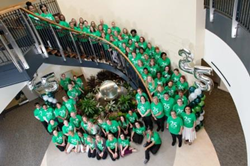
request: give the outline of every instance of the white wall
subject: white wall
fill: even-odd
[[[250,79],[249,74],[241,61],[238,57],[236,53],[223,41],[219,37],[207,30],[206,29],[205,36],[205,54],[204,58],[207,63],[211,66],[225,84],[233,99],[237,109],[243,129],[245,137],[248,155],[248,165],[250,165],[250,129],[249,131],[250,121],[249,119],[250,115],[249,109]],[[215,67],[210,63],[213,62],[220,70],[229,82],[231,86],[229,87],[225,80]]]
[[[4,88],[0,88],[0,102],[1,100],[0,109],[0,115],[2,112],[12,100],[24,87],[25,85],[26,87],[27,82],[23,82],[21,83],[20,83],[10,86]]]
[[[72,18],[77,18],[82,17],[90,22],[92,20],[98,23],[101,18],[109,25],[114,20],[119,27],[123,28],[125,27],[129,29],[129,30],[133,28],[137,29],[138,33],[143,36],[149,41],[155,45],[160,46],[161,49],[168,52],[174,68],[178,66],[178,62],[180,58],[178,54],[178,50],[185,47],[191,50],[195,56],[195,62],[199,64],[204,52],[203,46],[204,40],[205,18],[205,11],[203,5],[203,0],[160,0],[156,1],[142,0],[125,0],[127,1],[111,0],[106,1],[104,0],[70,0],[70,4],[68,0],[58,0],[58,2],[62,12],[66,17],[68,22]],[[188,80],[191,82],[194,80],[193,76],[189,76]]]
[[[85,67],[81,67],[81,70],[83,74],[85,79],[86,79],[93,75],[94,76],[96,76],[98,72],[102,70],[103,69],[89,68]]]
[[[71,71],[72,75],[74,75],[79,76],[83,74],[81,68],[82,67],[78,67],[66,66],[57,65],[45,64],[45,63],[41,65],[37,71],[38,76],[36,81],[34,82],[39,82],[41,77],[49,73],[53,72],[55,73],[55,77],[59,80],[62,73],[64,73],[68,71]]]

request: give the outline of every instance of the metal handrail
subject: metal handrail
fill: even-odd
[[[62,26],[50,20],[37,15],[36,15],[28,10],[24,8],[22,8],[20,9],[27,13],[31,15],[32,15],[37,18],[41,21],[44,21],[55,27],[60,27],[60,29],[70,31],[68,32],[73,32],[75,34],[79,35],[86,36],[94,40],[103,42],[103,43],[107,44],[111,47],[115,49],[130,65],[133,69],[140,79],[148,94],[150,98],[151,101],[152,99],[152,98],[151,94],[148,89],[141,75],[137,70],[130,60],[128,58],[120,49],[110,42],[104,39],[94,35],[85,33],[86,32],[81,32],[76,30],[65,27]]]

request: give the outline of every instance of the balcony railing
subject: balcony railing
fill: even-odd
[[[233,14],[234,2],[236,0],[216,0],[214,1],[214,5],[215,11],[216,11],[223,14],[228,17],[231,18],[232,18]]]
[[[4,29],[3,35],[7,40],[7,46],[15,50],[16,54],[20,56],[17,61],[21,60],[21,64],[25,59],[25,55],[31,47],[36,47],[38,52],[43,54],[45,59],[51,56],[61,57],[63,61],[67,61],[68,58],[74,58],[78,60],[78,64],[84,61],[93,61],[97,63],[99,62],[108,64],[118,69],[126,75],[137,87],[141,87],[148,95],[151,100],[151,95],[144,81],[140,74],[129,60],[127,56],[117,47],[103,38],[76,30],[64,27],[50,20],[36,15],[24,8],[19,8],[13,11],[10,11],[0,16],[0,29]],[[53,11],[58,13],[56,6]],[[52,4],[57,5],[54,3],[50,3]]]
[[[238,6],[236,20],[244,27],[249,31],[250,31],[250,0],[239,0],[238,2]]]

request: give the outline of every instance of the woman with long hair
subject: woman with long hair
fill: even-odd
[[[107,145],[108,152],[112,160],[114,161],[118,159],[119,159],[119,151],[117,138],[114,137],[113,134],[108,134],[108,138],[106,142],[106,147]]]
[[[152,115],[157,125],[157,132],[160,131],[162,131],[163,133],[164,129],[164,123],[165,119],[163,106],[161,102],[159,102],[159,100],[156,96],[154,97],[153,98],[153,102],[151,103],[151,107]]]
[[[131,141],[135,142],[137,144],[142,144],[144,136],[145,136],[145,130],[146,132],[145,126],[140,122],[138,121],[137,120],[133,126],[131,137]]]
[[[94,137],[96,138],[95,141],[96,156],[97,160],[101,160],[101,159],[105,160],[106,159],[108,154],[107,151],[106,140],[99,135],[98,134]]]
[[[124,134],[121,134],[119,139],[118,140],[120,152],[121,157],[125,157],[127,155],[133,153],[131,152],[136,152],[136,149],[131,147],[130,144],[130,142],[128,138],[126,138]]]
[[[137,108],[138,112],[141,116],[147,130],[148,128],[153,129],[153,123],[151,117],[152,119],[151,112],[151,106],[149,102],[147,101],[146,100],[144,96],[141,96],[140,101],[140,103],[138,103]]]

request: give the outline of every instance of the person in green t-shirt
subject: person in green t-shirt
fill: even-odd
[[[182,90],[179,90],[177,95],[175,97],[176,103],[178,99],[181,99],[184,105],[187,105],[188,103],[188,99],[187,98],[184,94]]]
[[[154,59],[155,59],[158,64],[158,62],[161,57],[161,53],[163,52],[161,52],[159,47],[155,47]]]
[[[104,20],[102,19],[101,18],[99,26],[100,25],[102,25],[104,32],[107,33],[108,29],[108,25],[104,23]]]
[[[130,32],[131,34],[130,38],[135,44],[135,42],[139,42],[140,37],[137,35],[137,31],[134,29],[133,28]]]
[[[186,105],[184,105],[182,99],[178,98],[180,99],[177,99],[177,105],[176,103],[173,107],[173,111],[175,111],[177,116],[181,116],[182,111],[183,112]]]
[[[47,127],[48,132],[52,134],[52,133],[55,129],[56,131],[58,127],[58,122],[54,121],[55,120],[50,120],[49,124],[48,125],[48,129]]]
[[[154,93],[157,86],[155,82],[152,77],[153,76],[148,76],[146,81],[146,85],[149,90],[152,96],[153,92]]]
[[[144,96],[141,96],[140,101],[141,101],[137,106],[138,113],[140,114],[147,130],[148,128],[153,129],[153,123],[151,117],[151,106],[149,102],[147,101],[146,100]]]
[[[88,121],[87,125],[87,129],[84,131],[87,131],[88,134],[94,137],[96,134],[100,133],[100,129],[98,125],[94,124],[91,120],[89,121]]]
[[[133,52],[132,50],[131,56],[129,53],[129,59],[133,64],[135,66],[135,68],[138,63],[139,58],[134,50]]]
[[[168,82],[168,86],[165,87],[166,92],[170,95],[169,96],[173,98],[175,96],[176,92],[176,87],[173,82],[172,80]]]
[[[166,84],[167,83],[170,81],[172,74],[172,70],[171,72],[170,66],[166,66],[164,69],[163,73],[162,71],[162,75],[165,79]]]
[[[147,42],[146,42],[144,37],[141,36],[138,43],[139,47],[142,47],[145,51],[147,47]]]
[[[68,90],[68,84],[70,84],[71,80],[69,77],[65,77],[67,76],[63,73],[62,75],[61,73],[60,83],[61,87],[65,90],[66,93]]]
[[[130,132],[129,128],[130,126],[129,122],[124,116],[120,116],[119,121],[118,122],[121,129],[121,133],[123,133],[126,137],[130,137]]]
[[[86,145],[88,134],[84,133],[84,136],[81,131],[78,131],[77,133],[79,137],[80,140],[79,143],[81,151],[81,153],[86,153],[87,151],[87,145]]]
[[[163,99],[161,99],[161,103],[163,104],[164,112],[166,119],[170,116],[170,112],[171,112],[173,107],[175,104],[175,100],[169,96],[170,95],[166,92],[164,95]]]
[[[111,24],[112,28],[111,26],[112,33],[114,36],[116,31],[118,35],[122,32],[121,31],[119,27],[118,28],[113,20]]]
[[[185,76],[181,76],[179,81],[177,81],[176,86],[177,84],[177,89],[180,90],[182,90],[184,93],[185,95],[186,93],[189,88],[188,82],[186,80]]]
[[[95,158],[96,156],[96,150],[95,143],[95,139],[94,139],[90,136],[87,137],[87,142],[86,143],[88,147],[89,151],[88,149],[88,157],[91,158]]]
[[[148,97],[146,93],[143,92],[141,88],[139,88],[137,89],[136,100],[138,105],[140,102],[141,95],[142,96],[144,96],[146,100],[147,101],[148,101]]]
[[[160,69],[158,65],[158,64],[155,63],[155,59],[151,58],[153,59],[150,59],[149,71],[154,79],[156,77],[156,73],[160,71]]]
[[[85,133],[88,133],[88,123],[89,121],[87,117],[86,116],[82,116],[82,120],[81,125],[82,128]]]
[[[155,53],[155,48],[152,46],[150,42],[148,42],[147,47],[145,51],[149,56],[150,58],[154,58],[153,57]]]
[[[130,39],[130,35],[127,29],[128,28],[123,28],[122,33],[122,37],[126,42],[127,44],[129,39]],[[131,49],[131,51],[132,51],[132,50]]]
[[[107,122],[107,131],[108,133],[112,133],[114,137],[115,136],[117,139],[119,137],[121,133],[121,129],[118,122],[116,120],[112,120],[112,121],[108,119],[107,118],[106,124]]]
[[[76,84],[72,79],[71,83],[74,90],[75,89],[77,93],[78,97],[78,99],[81,99],[82,95],[84,92],[80,87],[78,84]]]
[[[142,125],[144,124],[138,121],[136,121],[132,130],[131,138],[131,142],[132,141],[137,144],[142,144],[144,136],[146,135],[145,132],[146,130],[144,125]]]
[[[171,81],[172,79],[174,83],[177,83],[180,79],[181,75],[179,71],[180,70],[176,68],[175,70],[174,68],[174,72],[171,77]]]
[[[68,138],[68,143],[66,149],[66,153],[69,154],[72,150],[74,147],[74,152],[77,153],[79,153],[81,149],[80,148],[80,139],[77,133],[72,131],[69,131]]]
[[[59,123],[60,123],[59,125],[59,127],[61,123],[62,124],[65,119],[66,121],[69,117],[69,115],[68,111],[64,105],[62,105],[59,101],[58,103],[57,101],[56,106],[54,113],[57,118]]]
[[[63,104],[69,112],[69,113],[74,112],[76,113],[77,112],[76,103],[73,99],[69,99],[65,96],[62,97],[62,98],[64,102],[63,103]]]
[[[152,77],[150,73],[148,72],[148,68],[146,67],[143,68],[143,73],[141,73],[141,75],[144,81],[146,81],[148,76],[151,76]]]
[[[154,91],[154,96],[157,96],[159,100],[161,100],[166,92],[167,91],[163,89],[165,88],[161,85],[158,85],[155,92]]]
[[[147,131],[147,136],[146,134],[147,140],[148,141],[144,144],[145,150],[145,157],[144,164],[148,163],[148,162],[150,159],[150,152],[155,155],[158,151],[160,149],[161,145],[162,142],[160,137],[158,133],[149,129]]]
[[[62,14],[61,13],[59,17],[60,19],[59,25],[63,26],[67,28],[70,28],[69,23],[67,23],[64,15]]]
[[[103,159],[103,160],[107,158],[108,152],[107,154],[106,140],[99,135],[97,134],[95,138],[96,138],[95,140],[96,156],[97,160]]]
[[[73,123],[69,122],[66,120],[64,120],[64,126],[62,127],[62,131],[64,135],[69,136],[69,132],[72,131],[72,132],[76,132],[76,129]]]
[[[196,138],[196,133],[195,129],[196,123],[196,117],[194,113],[191,113],[191,108],[190,106],[186,106],[185,109],[185,113],[184,111],[181,115],[183,120],[184,129],[183,130],[183,137],[182,137],[185,141],[185,143],[189,143],[190,146]]]
[[[83,90],[84,90],[84,86],[83,82],[81,78],[77,78],[76,74],[75,76],[74,74],[73,78],[76,84]]]
[[[52,141],[58,149],[62,152],[65,150],[67,143],[66,138],[61,131],[59,132],[56,130],[54,130],[53,133]]]
[[[98,126],[99,126],[101,130],[100,135],[101,137],[105,137],[106,139],[107,135],[107,123],[103,120],[100,118],[98,118],[97,122],[98,120]]]
[[[80,115],[76,115],[76,113],[72,112],[71,112],[70,116],[71,114],[70,122],[73,123],[77,130],[79,130],[81,126],[82,117]]]
[[[114,137],[113,134],[108,134],[108,138],[106,142],[106,147],[107,145],[108,152],[113,162],[114,161],[116,160],[119,159],[119,151],[117,138]]]
[[[54,120],[55,119],[54,110],[53,108],[49,107],[48,108],[46,104],[43,104],[43,111],[44,109],[43,114],[43,119],[48,123],[51,121],[49,120]]]
[[[156,78],[154,80],[156,86],[160,85],[163,86],[165,85],[166,81],[164,78],[163,76],[162,78],[161,72],[157,72],[156,74]]]
[[[39,120],[45,128],[47,131],[47,126],[48,126],[47,122],[44,120],[43,115],[44,110],[37,101],[34,105],[35,105],[36,109],[34,110],[34,114],[35,118]]]
[[[40,7],[40,9],[42,13],[40,16],[53,21],[55,20],[53,15],[52,14],[48,12],[48,8],[46,4],[41,4]]]
[[[79,97],[78,99],[79,93],[79,91],[78,90],[74,88],[72,84],[68,84],[68,88],[67,95],[70,97],[68,98],[75,100],[73,101],[78,101]]]
[[[158,63],[161,68],[161,72],[164,71],[164,70],[166,66],[170,66],[171,63],[169,58],[168,58],[166,53],[164,52],[162,52],[161,55],[161,57],[158,61]]]
[[[177,146],[181,147],[182,145],[182,138],[183,124],[183,120],[181,118],[177,116],[175,111],[171,111],[171,115],[172,116],[168,117],[167,123],[167,127],[165,128],[169,129],[169,131],[172,137],[172,145],[173,147],[176,143],[176,138],[178,138],[179,145]]]
[[[132,112],[132,110],[129,110],[127,114],[126,113],[126,118],[128,121],[130,125],[130,128],[132,128],[134,123],[136,123],[134,122],[138,120],[138,117],[136,113],[137,112]]]
[[[125,157],[127,155],[133,153],[131,152],[136,152],[136,149],[131,147],[130,144],[130,142],[128,138],[127,140],[124,134],[121,134],[119,139],[118,140],[120,152],[121,157]]]
[[[158,98],[157,97],[156,95],[154,98],[153,96],[153,102],[151,104],[151,109],[152,115],[155,121],[156,121],[157,127],[157,132],[161,130],[163,133],[164,129],[164,120],[165,122],[164,109],[162,103],[160,103]]]

